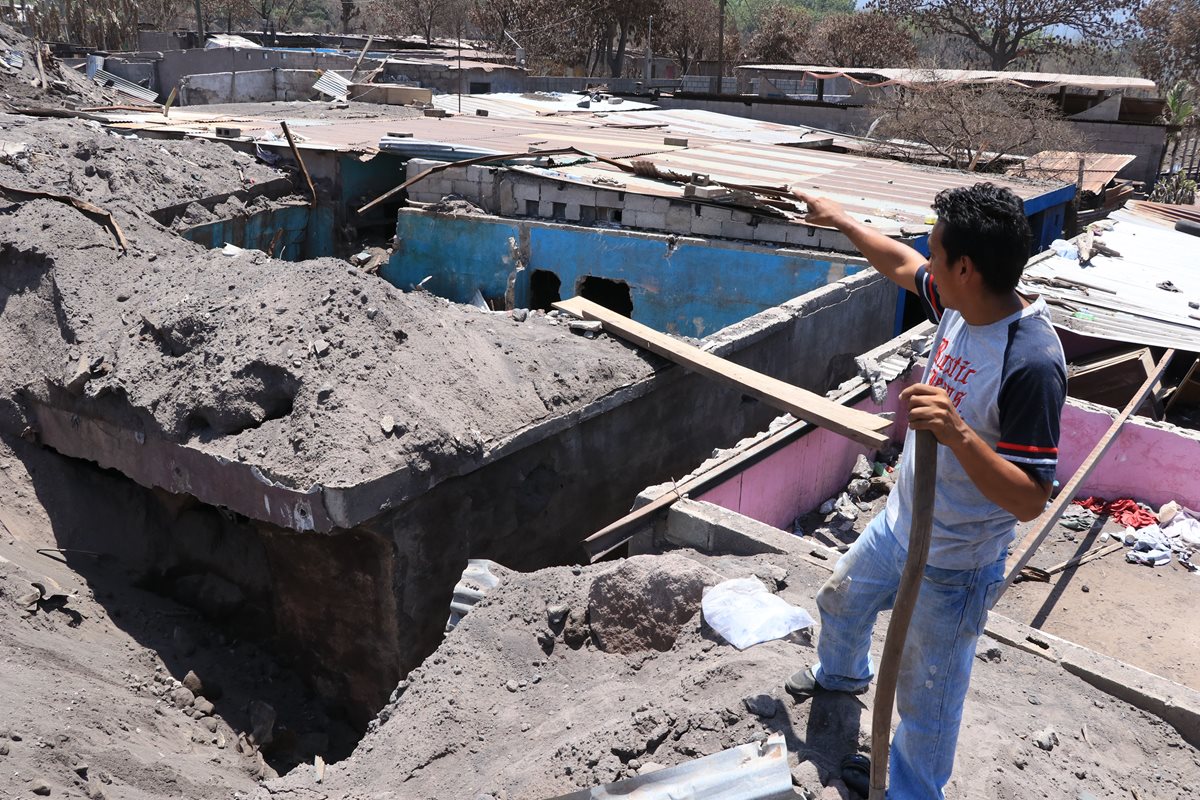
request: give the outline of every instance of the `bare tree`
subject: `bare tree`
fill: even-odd
[[[807,44],[813,25],[813,17],[804,8],[777,2],[767,8],[760,19],[756,31],[748,43],[745,55],[748,60],[760,63],[795,63]]]
[[[1137,16],[1142,35],[1134,50],[1134,57],[1144,74],[1164,86],[1183,80],[1197,81],[1200,77],[1200,0],[1151,0]]]
[[[976,0],[870,0],[868,8],[911,20],[927,31],[952,35],[968,41],[983,54],[992,69],[1001,70],[1018,58],[1052,53],[1071,46],[1074,41],[1063,32],[1064,28],[1076,31],[1087,47],[1110,47],[1135,31],[1133,16],[1143,0]]]
[[[882,112],[875,129],[880,155],[914,158],[933,154],[948,166],[971,171],[987,171],[998,167],[1013,156],[1030,155],[1043,150],[1083,151],[1087,149],[1072,126],[1062,118],[1051,98],[1023,88],[1000,84],[969,84],[950,82],[932,82],[917,88],[899,87],[882,98],[877,105]]]
[[[813,63],[836,66],[855,67],[894,67],[911,65],[916,57],[916,45],[911,31],[894,17],[876,11],[829,15],[819,21],[810,34],[808,47]]]
[[[659,48],[671,54],[679,64],[683,74],[689,74],[694,63],[708,55],[715,54],[718,48],[719,10],[716,0],[665,0],[661,22],[656,18],[656,30],[661,31],[654,39]],[[727,49],[736,53],[736,47],[730,47],[727,34]],[[732,20],[727,20],[727,27],[731,26]]]

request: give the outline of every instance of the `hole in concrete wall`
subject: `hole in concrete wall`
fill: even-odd
[[[525,215],[535,217],[539,215],[540,209],[540,202],[537,200],[525,200]]]
[[[610,209],[610,222],[621,223],[622,221],[622,209]]]
[[[530,276],[530,292],[529,305],[530,309],[549,311],[552,307],[551,303],[561,301],[561,280],[552,272],[545,270],[534,270]]]
[[[593,276],[587,276],[580,282],[577,294],[616,312],[628,317],[632,317],[633,303],[629,284],[623,281],[609,279]]]
[[[471,81],[469,84],[469,94],[486,94],[491,92],[491,82],[481,82]]]
[[[593,224],[597,218],[597,210],[595,207],[587,206],[581,206],[580,211],[580,223],[587,225]]]
[[[554,202],[552,204],[552,217],[556,219],[565,219],[566,215],[566,203]]]

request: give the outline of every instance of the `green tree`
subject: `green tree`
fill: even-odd
[[[910,20],[926,31],[959,37],[968,42],[983,55],[991,69],[1002,70],[1018,58],[1055,53],[1082,43],[1089,47],[1104,48],[1117,44],[1135,31],[1133,16],[1143,0],[975,0],[870,0],[867,8]],[[1074,41],[1063,29],[1075,31],[1081,38]]]

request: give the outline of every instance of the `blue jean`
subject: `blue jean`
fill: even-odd
[[[896,703],[900,718],[890,752],[888,800],[941,800],[952,771],[957,739],[978,637],[982,633],[987,613],[1003,588],[1004,560],[970,570],[946,570],[927,565],[907,636],[898,681]],[[854,691],[867,687],[875,673],[870,651],[872,632],[879,612],[892,608],[907,553],[891,533],[881,512],[839,561],[833,574],[817,594],[821,623],[814,674],[824,688],[841,691]]]

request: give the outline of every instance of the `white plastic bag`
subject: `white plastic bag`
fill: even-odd
[[[703,617],[716,632],[740,650],[767,641],[784,637],[792,632],[814,625],[814,620],[806,610],[792,605],[768,591],[764,584],[756,578],[726,580],[704,591],[702,602]]]

